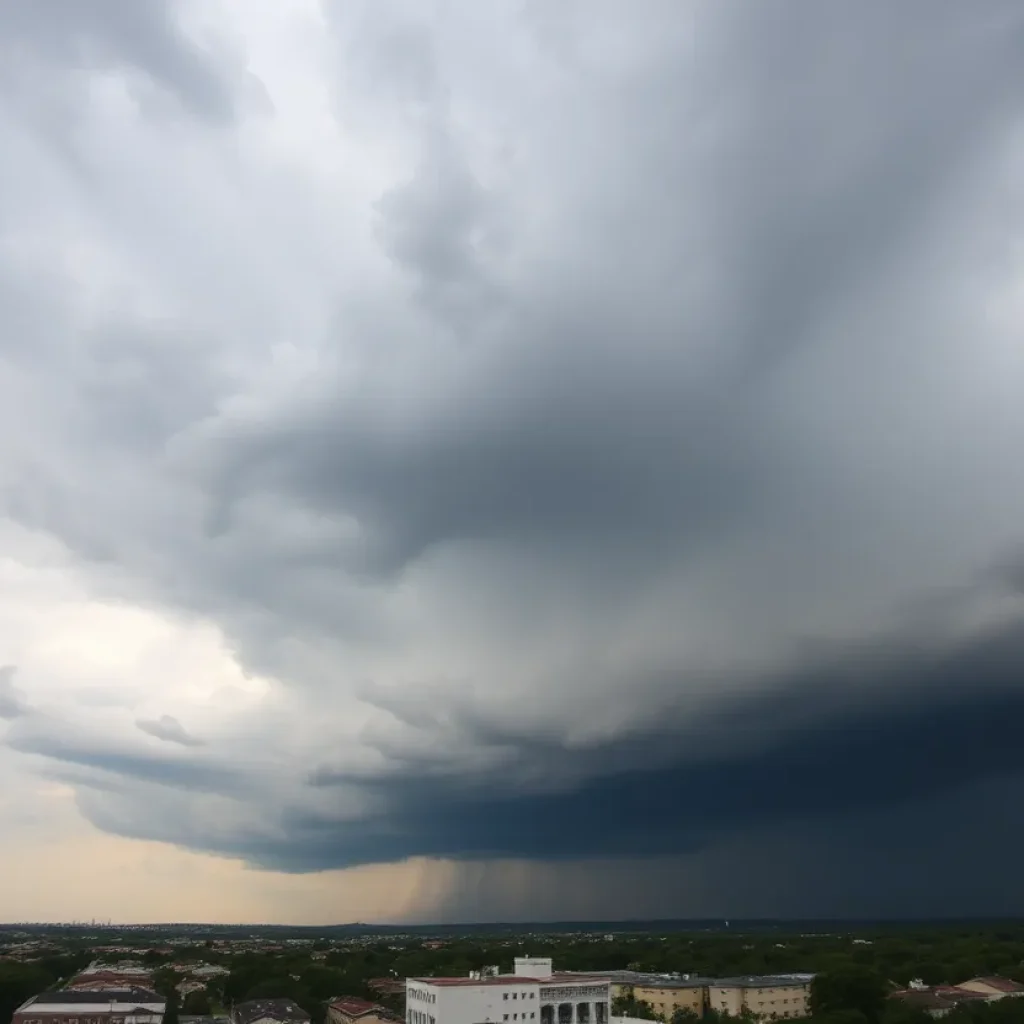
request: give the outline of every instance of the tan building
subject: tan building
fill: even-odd
[[[982,994],[990,1001],[995,1001],[1007,997],[1019,997],[1024,996],[1024,985],[1009,979],[998,977],[978,977],[955,986],[962,990]]]
[[[673,1014],[679,1009],[691,1011],[699,1017],[703,1016],[705,1000],[705,983],[701,981],[665,981],[634,984],[631,988],[632,997],[638,1002],[644,1002],[666,1021],[670,1021]]]
[[[767,1021],[808,1017],[811,979],[808,975],[788,976],[757,976],[714,980],[707,983],[707,1005],[719,1013],[737,1016],[745,1011],[759,1019]]]

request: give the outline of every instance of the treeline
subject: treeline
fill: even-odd
[[[228,955],[202,940],[168,955],[153,951],[144,958],[154,967],[157,989],[169,996],[181,977],[169,968],[172,960],[201,960],[224,965],[231,973],[210,982],[205,993],[190,994],[179,1007],[182,1013],[224,1012],[233,1003],[260,997],[291,997],[311,1014],[315,1024],[322,1022],[325,1001],[340,994],[372,998],[401,1011],[402,997],[382,997],[368,985],[372,978],[449,975],[462,976],[491,964],[507,969],[516,955],[550,956],[561,970],[631,970],[719,977],[808,971],[823,975],[816,985],[819,990],[829,979],[871,978],[883,1000],[873,1010],[863,998],[851,1001],[849,985],[842,999],[817,997],[815,1017],[860,1012],[870,1024],[914,1024],[899,1015],[910,1011],[886,998],[893,984],[904,986],[917,977],[927,984],[958,983],[974,976],[996,974],[1024,981],[1024,926],[1002,925],[991,928],[940,928],[823,935],[785,935],[779,932],[745,934],[719,933],[622,934],[611,937],[514,935],[455,937],[436,949],[424,947],[421,939],[382,936],[379,941],[339,946],[323,938],[311,946]],[[0,1024],[5,1024],[21,1001],[79,970],[91,957],[91,951],[75,949],[72,956],[46,958],[27,964],[0,962]],[[965,1009],[949,1024],[1019,1024],[1012,1016],[964,1017]],[[1018,1001],[1006,1000],[991,1006],[1004,1016],[1018,1011],[1001,1007]],[[834,1019],[833,1024],[863,1024],[859,1017]],[[970,1012],[984,1015],[990,1008],[972,1006]]]
[[[66,955],[48,956],[30,963],[22,963],[11,961],[0,961],[0,1022],[7,1023],[16,1009],[30,997],[53,987],[83,968],[91,958],[87,952]]]

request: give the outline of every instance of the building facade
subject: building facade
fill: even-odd
[[[778,976],[756,976],[713,980],[706,983],[707,1006],[717,1012],[737,1016],[745,1012],[765,1021],[802,1018],[809,1016],[809,1006],[812,975],[782,975]]]
[[[668,1022],[677,1010],[689,1011],[701,1017],[704,1013],[706,982],[697,980],[685,981],[656,981],[634,984],[629,991],[633,999],[647,1004],[660,1016]]]
[[[606,976],[554,973],[550,958],[516,958],[513,974],[476,974],[463,978],[410,978],[406,984],[406,1024],[610,1024],[610,982]]]

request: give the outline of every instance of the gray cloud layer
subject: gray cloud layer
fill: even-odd
[[[26,712],[26,708],[13,682],[14,675],[16,670],[15,666],[0,666],[0,719],[16,719]]]
[[[1022,767],[1012,726],[1024,700],[1024,608],[1020,564],[1024,403],[1019,402],[1019,119],[1024,110],[1024,14],[1016,3],[650,3],[638,17],[616,4],[498,4],[478,15],[452,4],[429,23],[397,3],[328,11],[333,129],[367,164],[345,184],[252,143],[268,123],[304,131],[302,117],[246,112],[251,73],[198,47],[174,3],[128,17],[102,4],[46,33],[43,14],[5,16],[33,67],[128,67],[179,99],[191,179],[167,174],[147,192],[166,155],[145,102],[116,130],[97,122],[64,141],[96,183],[84,202],[95,230],[178,315],[146,316],[112,290],[97,317],[71,280],[37,278],[14,257],[0,265],[1,350],[26,398],[10,399],[31,439],[6,448],[2,503],[10,518],[60,537],[107,593],[217,622],[247,670],[277,679],[281,703],[203,746],[172,716],[136,719],[137,729],[182,748],[173,760],[68,734],[14,734],[12,746],[73,766],[83,811],[102,827],[303,871],[426,854],[470,859],[686,856],[754,833],[958,800],[967,787],[1017,786]],[[25,148],[10,143],[11,190],[24,201],[82,202],[58,183],[33,184]],[[32,69],[0,82],[8,116],[49,138],[54,129],[24,97]],[[0,205],[0,231],[17,243],[19,210]],[[0,684],[0,716],[15,707]]]
[[[136,727],[143,732],[157,739],[187,747],[203,746],[203,741],[191,735],[177,719],[169,715],[163,715],[157,719],[140,719],[136,721]]]

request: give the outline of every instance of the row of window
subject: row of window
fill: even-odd
[[[64,1024],[102,1024],[107,1021],[107,1024],[124,1024],[124,1017],[85,1017],[81,1018],[75,1017],[64,1018]],[[39,1018],[33,1019],[26,1019],[23,1024],[44,1024],[43,1019]],[[48,1018],[51,1021],[55,1018]]]
[[[536,993],[531,991],[530,993],[524,992],[520,993],[514,992],[511,993],[511,998],[514,1000],[521,997],[523,999],[536,999]],[[510,993],[506,992],[503,995],[504,1000],[508,1001],[510,997]]]
[[[526,1021],[527,1017],[527,1013],[513,1014],[511,1018],[513,1021],[521,1019]],[[537,1013],[533,1012],[529,1012],[529,1019],[535,1019]],[[508,1021],[510,1018],[509,1014],[503,1014],[503,1021]]]
[[[408,993],[412,998],[423,1000],[432,1003],[436,1002],[436,994],[428,992],[425,990],[410,989]]]

